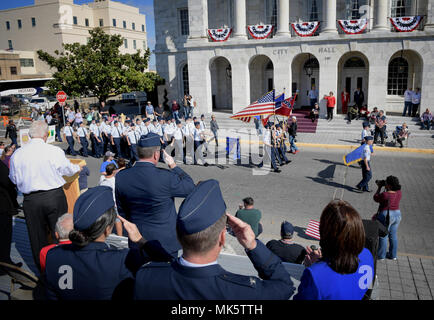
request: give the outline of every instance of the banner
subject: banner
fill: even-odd
[[[346,166],[349,166],[362,160],[363,151],[366,145],[364,144],[362,145],[359,146],[359,147],[347,154],[343,156],[343,161]],[[372,145],[370,146],[371,152],[372,153],[374,152],[373,147]]]
[[[292,23],[291,25],[293,29],[298,36],[304,37],[313,36],[319,27],[320,23],[319,21],[316,21],[312,22]]]
[[[226,41],[229,37],[232,31],[232,29],[230,28],[224,28],[222,29],[208,29],[208,34],[212,40],[216,42],[219,41]]]
[[[360,19],[356,20],[338,20],[338,22],[342,30],[347,34],[360,34],[364,32],[367,27],[368,23],[368,19]]]
[[[29,129],[21,129],[19,130],[20,140],[20,146],[23,146],[28,143],[31,139],[29,133]],[[55,136],[56,134],[55,125],[53,125],[48,127],[48,137],[46,143],[51,143],[55,142]]]
[[[419,25],[421,21],[423,18],[423,16],[407,16],[409,17],[404,17],[390,18],[390,20],[395,29],[399,32],[411,32],[415,30]]]
[[[273,25],[251,25],[253,26],[248,26],[248,31],[251,36],[255,39],[263,39],[268,38],[271,34],[273,30]]]

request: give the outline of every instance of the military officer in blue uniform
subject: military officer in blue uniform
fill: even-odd
[[[190,176],[177,166],[173,158],[163,151],[164,160],[171,170],[156,167],[160,157],[161,142],[158,134],[150,133],[138,140],[137,148],[138,160],[133,167],[118,172],[116,176],[115,189],[117,206],[119,214],[136,224],[144,238],[151,240],[158,240],[167,251],[175,257],[178,255],[178,251],[181,247],[176,236],[176,219],[177,215],[174,202],[175,197],[187,197],[195,186]]]
[[[255,238],[255,234],[249,225],[241,220],[226,213],[226,206],[218,182],[214,180],[207,180],[197,185],[190,195],[184,200],[179,210],[177,221],[177,234],[183,249],[183,255],[170,263],[164,263],[152,262],[142,266],[136,275],[134,299],[203,300],[201,299],[218,300],[290,299],[295,290],[289,274],[285,269],[280,259],[261,242]],[[217,259],[222,248],[225,243],[226,233],[226,222],[231,227],[240,244],[244,247],[248,256],[262,279],[252,276],[245,276],[234,274],[225,270],[218,264]]]
[[[117,156],[118,158],[122,156],[121,151],[121,147],[122,131],[123,131],[121,127],[120,126],[118,121],[114,121],[114,125],[111,131],[111,144],[116,154],[116,158]]]
[[[66,150],[66,154],[69,154],[73,156],[76,156],[77,154],[74,149],[74,137],[75,133],[73,128],[71,126],[70,122],[68,121],[67,120],[66,125],[63,130],[63,132],[65,136],[65,138],[68,144],[68,149]]]
[[[372,150],[372,146],[374,138],[374,137],[370,136],[366,136],[368,137],[365,137],[366,143],[364,149],[363,147],[362,157],[360,162],[362,169],[362,179],[356,187],[358,189],[365,192],[372,192],[369,188],[369,181],[371,180],[372,176],[372,170],[370,161]]]
[[[136,244],[137,249],[121,249],[111,247],[105,243],[106,238],[112,231],[116,218],[112,189],[106,186],[98,186],[88,190],[79,197],[75,203],[73,219],[74,229],[69,236],[73,244],[64,244],[51,249],[47,253],[45,275],[48,299],[83,300],[106,300],[114,298],[120,298],[124,299],[133,297],[134,276],[141,265],[150,261],[171,261],[172,257],[166,252],[157,241],[145,241],[135,225],[121,218],[130,240]]]

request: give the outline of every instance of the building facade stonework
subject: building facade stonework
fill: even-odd
[[[342,112],[341,94],[345,87],[349,92],[353,104],[353,93],[358,86],[365,92],[365,102],[371,110],[374,106],[389,112],[401,112],[403,107],[403,92],[408,88],[421,88],[421,108],[430,107],[429,102],[434,100],[434,10],[433,1],[415,1],[379,0],[363,1],[335,0],[302,1],[294,0],[175,0],[171,1],[154,1],[154,10],[156,25],[156,45],[155,50],[157,71],[167,82],[161,91],[161,99],[179,100],[188,92],[197,101],[198,113],[210,113],[217,110],[239,111],[273,88],[277,93],[285,92],[287,97],[298,91],[296,107],[309,105],[308,92],[313,85],[318,89],[321,108],[325,107],[323,97],[333,91],[338,103],[335,112]],[[413,32],[396,32],[389,21],[389,17],[412,16],[423,15],[422,24]],[[364,33],[351,35],[343,33],[338,24],[337,19],[353,19],[368,18],[368,28]],[[290,23],[311,20],[321,21],[317,36],[301,37],[293,32]],[[253,39],[248,35],[247,26],[256,24],[273,24],[275,28],[272,37],[261,40]],[[207,29],[232,27],[232,34],[227,41],[213,42],[208,36]],[[184,31],[188,25],[188,34]]]

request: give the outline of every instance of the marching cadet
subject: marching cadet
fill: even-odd
[[[73,156],[76,156],[77,154],[74,149],[74,143],[75,139],[74,138],[76,134],[75,134],[74,130],[71,126],[71,122],[67,121],[65,126],[63,129],[64,137],[68,144],[68,149],[66,150],[66,154],[69,154]]]
[[[100,125],[98,120],[92,120],[92,123],[89,128],[90,134],[91,137],[94,155],[97,159],[102,157],[103,150],[103,146],[101,125]]]
[[[176,258],[181,247],[176,237],[176,211],[174,197],[185,197],[194,189],[194,183],[189,175],[176,165],[172,157],[163,150],[164,160],[170,170],[155,167],[160,157],[161,142],[159,136],[153,133],[140,137],[137,146],[138,160],[133,167],[118,172],[116,176],[115,189],[117,206],[119,214],[136,224],[144,238],[158,240],[165,249]]]
[[[200,129],[200,122],[196,121],[194,124],[195,126],[195,130],[193,131],[194,137],[194,164],[197,165],[197,159],[198,157],[206,168],[209,164],[204,159],[202,150],[203,146],[206,141],[205,134],[204,136],[203,130]]]
[[[189,153],[191,156],[192,162],[196,161],[195,160],[194,151],[194,133],[195,127],[193,122],[191,118],[187,116],[185,120],[186,122],[184,129],[185,142],[184,155],[184,163],[187,164],[186,159],[186,157]]]
[[[278,158],[281,163],[282,166],[283,162],[288,165],[291,161],[287,159],[283,146],[284,142],[283,137],[283,130],[281,130],[281,126],[280,124],[276,124],[276,137],[277,141],[276,148],[276,154]]]
[[[362,179],[356,187],[358,189],[367,192],[371,192],[371,191],[368,184],[370,180],[372,177],[372,170],[370,162],[371,154],[371,147],[373,143],[374,137],[370,136],[366,136],[368,137],[365,137],[366,143],[364,149],[363,147],[362,159],[360,163],[362,168]]]
[[[275,170],[273,171],[277,173],[281,172],[281,170],[277,168],[277,166],[275,162],[275,153],[273,145],[271,128],[271,124],[267,123],[264,127],[265,131],[263,135],[264,153],[264,158],[266,154],[269,161],[270,160],[272,168]],[[259,167],[262,167],[264,163],[264,160],[263,160]]]
[[[139,135],[140,138],[143,134],[142,129],[142,120],[139,118],[137,118],[136,121],[135,130]]]
[[[111,145],[111,132],[112,128],[110,124],[109,125],[109,121],[106,117],[101,125],[102,127],[103,147],[103,152],[104,154],[108,151],[112,150]]]
[[[111,144],[116,154],[116,157],[121,157],[121,146],[120,146],[122,134],[122,130],[119,125],[119,123],[118,121],[114,121],[114,125],[111,131]]]
[[[90,124],[89,127],[90,136],[91,144],[91,148],[92,154],[95,158],[96,156],[96,149],[95,144],[96,146],[95,139],[94,134],[93,134],[95,126],[96,126],[96,120],[94,119],[92,119]]]
[[[183,250],[182,256],[176,259],[170,264],[166,263],[152,262],[142,266],[136,274],[134,298],[138,300],[158,299],[175,300],[266,300],[287,300],[293,295],[295,288],[293,283],[281,260],[260,241],[256,239],[253,231],[249,225],[236,217],[226,213],[226,206],[218,182],[214,180],[208,180],[198,184],[183,202],[179,210],[176,223],[176,231]],[[223,269],[218,263],[217,259],[226,241],[226,223],[231,227],[238,241],[245,250],[248,256],[261,278],[234,274]]]
[[[88,140],[87,140],[89,135],[87,130],[85,127],[84,122],[81,122],[79,127],[77,130],[77,134],[79,138],[79,143],[80,143],[82,147],[79,152],[80,152],[83,157],[88,157]]]
[[[142,123],[141,126],[142,135],[146,135],[151,132],[151,122],[149,118],[144,118]]]
[[[171,256],[166,253],[156,241],[145,241],[135,225],[122,218],[120,218],[131,242],[135,243],[136,249],[119,249],[106,244],[105,240],[111,233],[117,216],[115,210],[112,189],[106,186],[98,186],[88,190],[79,197],[74,205],[73,220],[74,228],[68,236],[72,243],[55,247],[48,251],[46,259],[45,277],[47,286],[47,297],[51,300],[103,300],[132,298],[133,290],[133,277],[142,264],[151,261],[171,261]]]
[[[174,143],[176,161],[179,162],[183,162],[184,156],[183,147],[184,133],[184,129],[185,129],[182,125],[181,121],[177,120],[176,121],[176,129],[174,130],[173,137],[172,146]]]
[[[130,154],[130,159],[132,163],[132,164],[137,161],[138,161],[137,150],[137,142],[140,138],[139,134],[136,130],[134,123],[131,123],[131,126],[126,135],[127,143],[129,148]]]

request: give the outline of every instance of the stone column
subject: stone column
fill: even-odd
[[[208,20],[208,13],[207,0],[188,0],[189,29],[190,39],[207,38]]]
[[[279,0],[278,19],[278,26],[276,35],[279,36],[290,36],[289,23],[289,0]]]
[[[323,18],[324,22],[323,26],[321,30],[321,33],[337,33],[336,22],[336,0],[323,0]]]
[[[425,30],[428,31],[434,31],[434,5],[433,1],[429,1],[425,0],[426,1],[422,1],[421,6],[423,8],[421,12],[421,14],[425,14],[427,16],[423,18],[426,19],[425,24]]]
[[[375,0],[374,7],[374,28],[372,28],[376,31],[388,31],[389,29],[387,21],[388,21],[388,1],[382,0]]]
[[[246,0],[234,0],[235,4],[234,21],[233,26],[234,24],[234,37],[239,38],[245,38],[247,37],[246,30]]]

